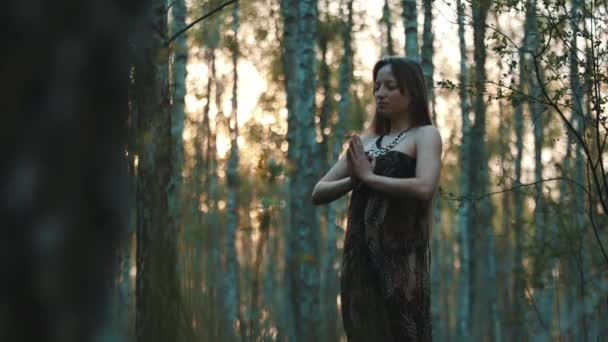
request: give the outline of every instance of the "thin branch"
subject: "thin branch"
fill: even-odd
[[[168,7],[167,5],[166,12],[168,12],[171,8],[172,7],[176,4],[176,1],[173,1],[171,4],[170,3]]]
[[[587,196],[589,204],[589,209],[588,214],[592,227],[596,240],[598,243],[601,251],[608,265],[608,255],[607,255],[602,242],[597,231],[597,227],[595,221],[593,217],[593,207],[594,205],[593,198],[589,192]],[[587,183],[591,185],[590,172],[591,174],[590,166],[591,165],[587,164]]]
[[[535,303],[533,296],[530,292],[527,286],[525,289],[527,297],[529,298],[530,303],[534,309],[535,312],[541,326],[543,330],[548,331],[547,327],[544,321],[543,320],[541,315]]]
[[[582,190],[588,195],[590,195],[587,189],[583,185],[576,181],[568,177],[562,177],[558,177],[546,179],[542,179],[531,183],[520,183],[517,185],[510,188],[504,189],[497,191],[487,193],[477,197],[467,197],[466,195],[462,195],[458,197],[448,198],[451,200],[461,201],[466,200],[478,201],[487,197],[519,189],[520,188],[531,186],[535,186],[541,183],[552,181],[563,180],[570,182],[578,187]]]
[[[578,132],[577,132],[561,110],[551,99],[546,91],[545,87],[540,87],[545,97],[551,105],[557,112],[565,123],[569,129],[579,142],[584,151],[587,162],[592,164],[593,162],[591,158],[592,155],[587,145],[583,139]],[[606,204],[606,200],[602,192],[601,186],[597,178],[597,174],[593,172],[594,183],[596,186],[602,207],[605,213],[608,214],[608,204]],[[534,60],[535,71],[539,84],[541,83],[540,77],[540,73],[536,55],[534,55],[533,62]],[[605,174],[601,176],[605,176]]]
[[[597,62],[597,59],[592,57],[593,72],[592,75],[593,79],[594,95],[596,99],[594,108],[596,113],[596,117],[597,123],[596,128],[596,143],[598,150],[598,162],[601,170],[601,174],[603,179],[604,190],[608,193],[608,185],[606,177],[606,171],[604,167],[603,154],[603,148],[600,144],[600,132],[599,127],[601,120],[601,107],[600,97],[601,99],[600,90],[600,82],[598,79],[599,66]],[[595,24],[592,20],[591,30],[592,28],[591,41],[591,56],[596,56],[595,43],[593,32],[595,28]]]
[[[168,45],[175,40],[178,36],[182,34],[195,25],[201,21],[214,14],[220,11],[225,7],[229,5],[238,1],[239,0],[229,0],[224,3],[209,12],[201,17],[197,19],[176,33],[169,39],[166,41],[165,45]]]

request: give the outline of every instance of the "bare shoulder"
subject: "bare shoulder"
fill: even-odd
[[[417,142],[427,145],[441,145],[442,140],[439,131],[435,126],[429,125],[424,125],[426,126],[421,126],[417,128],[415,133]]]

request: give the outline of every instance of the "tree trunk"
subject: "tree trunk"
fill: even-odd
[[[230,142],[231,140],[227,171],[227,202],[226,225],[224,240],[225,267],[224,282],[224,325],[225,339],[229,341],[237,341],[237,329],[239,318],[239,279],[238,275],[239,267],[235,243],[236,239],[236,232],[239,224],[238,201],[238,189],[239,185],[238,178],[239,150],[237,140],[239,133],[239,129],[237,117],[238,105],[238,73],[237,69],[239,56],[238,34],[239,28],[239,7],[238,2],[233,5],[233,22],[232,26],[233,34],[232,58],[233,66],[232,109],[229,122]],[[245,323],[242,319],[239,326],[244,327]]]
[[[171,159],[171,171],[168,190],[169,194],[169,209],[170,225],[177,230],[183,224],[181,212],[183,207],[181,193],[183,162],[183,134],[185,115],[185,105],[184,100],[186,93],[186,79],[187,73],[186,69],[188,54],[188,48],[186,40],[186,34],[182,34],[176,38],[173,44],[174,57],[172,73],[173,79],[173,93],[171,109],[171,140],[172,144]],[[176,0],[171,10],[173,16],[172,25],[172,32],[176,32],[186,26],[186,15],[187,11],[186,7],[185,0]]]
[[[323,94],[323,100],[319,117],[319,130],[321,134],[321,139],[315,160],[315,172],[320,179],[322,174],[329,166],[330,145],[329,140],[331,134],[329,126],[329,119],[331,114],[333,97],[334,93],[331,88],[330,79],[331,75],[330,68],[327,62],[329,38],[332,32],[330,32],[328,15],[327,13],[325,19],[320,22],[326,26],[321,26],[317,36],[319,48],[321,53],[321,64],[319,68],[320,74],[319,76]],[[328,341],[335,340],[335,320],[336,316],[335,307],[335,300],[330,300],[331,294],[330,284],[333,280],[334,273],[332,268],[335,251],[331,250],[332,242],[335,246],[335,227],[331,227],[329,220],[331,219],[328,206],[319,207],[320,214],[326,218],[325,241],[320,242],[327,244],[326,253],[321,254],[322,260],[322,266],[320,288],[321,288],[320,301],[321,316],[320,319],[321,326],[320,331],[322,337]],[[325,0],[325,8],[329,7],[327,0]]]
[[[180,335],[179,325],[181,312],[178,305],[180,301],[176,268],[177,262],[176,238],[177,234],[176,227],[170,216],[170,193],[168,187],[171,175],[172,153],[171,120],[168,88],[168,54],[164,44],[166,38],[167,28],[166,1],[154,0],[148,18],[146,37],[141,40],[142,61],[137,66],[137,74],[138,94],[140,150],[138,168],[138,235],[137,258],[137,309],[136,328],[138,341],[148,342],[174,340]]]
[[[423,71],[431,109],[432,118],[433,122],[436,122],[435,102],[434,93],[434,82],[433,78],[434,76],[433,53],[434,51],[433,46],[434,36],[432,30],[432,23],[433,19],[432,8],[432,4],[433,0],[423,0],[424,8],[423,40],[421,59],[421,64]]]
[[[281,0],[280,5],[284,23],[283,28],[283,47],[282,60],[285,77],[285,85],[288,115],[288,124],[287,139],[288,143],[286,193],[288,197],[288,203],[287,218],[284,231],[284,258],[285,262],[283,282],[284,301],[281,318],[283,323],[279,328],[279,336],[283,339],[296,342],[296,323],[299,321],[297,284],[297,254],[296,204],[299,200],[295,191],[296,185],[297,171],[295,162],[297,153],[297,147],[299,136],[299,128],[296,113],[298,99],[297,91],[296,68],[298,64],[298,27],[299,9],[297,0]]]
[[[471,221],[471,202],[468,198],[471,194],[471,187],[469,177],[471,167],[470,162],[470,142],[471,136],[469,118],[470,108],[466,88],[468,85],[467,52],[465,38],[465,28],[464,23],[465,7],[461,0],[457,0],[459,41],[461,61],[460,62],[460,92],[462,127],[462,137],[460,151],[460,191],[462,198],[462,202],[458,214],[459,262],[460,260],[459,281],[458,306],[459,310],[457,315],[458,341],[468,341],[471,337],[470,327],[471,315],[471,287],[472,281],[470,271],[470,266],[471,262],[470,257],[469,233]]]
[[[129,39],[145,1],[127,1],[113,2],[86,0],[70,2],[46,1],[27,3],[16,1],[3,1],[2,29],[10,38],[10,48],[0,56],[3,80],[0,95],[4,114],[0,132],[2,159],[0,170],[0,185],[2,238],[0,242],[0,259],[4,273],[1,295],[0,341],[34,341],[65,342],[97,340],[107,318],[111,292],[117,272],[116,252],[127,240],[128,213],[130,197],[125,156],[129,72]],[[109,18],[108,13],[112,13],[112,25],[103,25]],[[104,8],[101,12],[90,8]]]
[[[543,167],[542,158],[542,148],[544,137],[544,128],[543,105],[536,101],[543,97],[540,88],[543,81],[542,73],[537,77],[535,63],[532,56],[527,54],[527,64],[532,71],[529,82],[529,94],[531,98],[529,102],[530,114],[532,119],[534,142],[534,179],[538,184],[536,189],[534,215],[535,223],[535,232],[534,236],[536,248],[540,250],[534,262],[533,272],[535,280],[534,302],[538,310],[539,332],[545,332],[550,333],[552,328],[552,298],[551,287],[552,279],[550,269],[543,267],[545,255],[543,246],[547,235],[545,231],[547,228],[545,216],[542,176]],[[530,34],[526,36],[525,46],[528,51],[535,51],[539,50],[538,35],[538,25],[536,16],[537,8],[535,0],[529,0],[526,5],[526,21],[529,26]]]
[[[471,151],[471,165],[477,166],[470,169],[471,182],[478,190],[479,195],[488,193],[489,185],[488,156],[486,141],[485,87],[486,77],[485,65],[486,57],[485,36],[486,20],[490,3],[486,1],[479,1],[472,4],[474,36],[475,86],[476,91],[474,107],[475,119],[471,132],[471,141],[477,142],[470,145]],[[473,278],[475,283],[482,282],[486,291],[480,291],[480,295],[475,297],[482,300],[472,304],[480,310],[483,318],[488,314],[493,325],[474,325],[473,339],[481,339],[489,335],[493,341],[497,336],[493,330],[494,322],[499,321],[496,303],[496,264],[494,232],[492,221],[492,204],[488,196],[484,196],[480,201],[476,201],[474,206],[476,221],[474,225],[476,229],[472,236],[485,236],[485,244],[473,244],[473,259],[479,267],[473,268]],[[488,269],[483,276],[481,271],[484,257]]]
[[[346,22],[342,33],[343,49],[344,52],[339,69],[339,80],[338,91],[340,95],[340,99],[338,105],[338,119],[332,130],[333,140],[332,150],[330,155],[329,164],[335,163],[338,159],[342,150],[343,142],[347,127],[349,127],[347,110],[350,102],[350,88],[352,76],[352,45],[351,45],[353,21],[353,0],[348,0],[346,4]],[[337,202],[335,201],[327,205],[327,216],[326,255],[323,266],[323,273],[329,277],[325,282],[327,288],[324,292],[326,296],[323,301],[327,311],[325,315],[329,321],[325,324],[328,328],[326,338],[327,341],[338,341],[341,321],[336,302],[339,291],[338,275],[334,266],[337,254],[336,244],[337,240],[337,215],[338,209]]]
[[[382,32],[383,37],[381,47],[381,55],[393,55],[395,54],[393,42],[392,31],[392,25],[393,25],[392,21],[390,4],[390,0],[385,0],[383,7],[383,14],[381,20],[384,26]]]
[[[208,242],[206,247],[208,255],[206,259],[206,279],[208,290],[207,298],[208,300],[208,308],[200,308],[205,311],[209,311],[210,318],[206,332],[209,340],[221,340],[222,335],[220,332],[220,325],[223,317],[221,308],[222,306],[221,300],[222,296],[221,289],[221,280],[216,270],[221,269],[219,245],[220,247],[220,234],[219,229],[220,223],[217,203],[219,196],[217,173],[217,158],[216,135],[217,129],[212,130],[208,110],[206,106],[206,119],[203,119],[206,124],[205,130],[208,134],[206,150],[206,187],[207,191],[206,202],[208,210],[207,221],[205,224],[207,231]],[[217,100],[221,95],[221,90],[217,85],[216,79],[215,52],[215,47],[210,47],[209,55],[210,71],[210,81],[215,83],[215,96]],[[213,99],[210,94],[208,104]],[[219,119],[216,116],[216,126]]]
[[[407,58],[417,61],[419,60],[419,53],[417,15],[417,7],[416,0],[402,0],[403,12],[403,22],[405,37],[405,54]]]
[[[513,303],[512,313],[513,321],[512,331],[514,340],[520,340],[527,336],[524,301],[526,285],[525,280],[525,270],[523,264],[523,245],[524,241],[523,228],[524,222],[523,189],[515,189],[513,197],[513,205],[515,218],[514,223],[514,262]],[[514,121],[516,144],[516,154],[514,162],[514,167],[515,171],[513,185],[517,186],[521,185],[523,150],[524,128],[523,109],[524,95],[527,84],[527,76],[530,72],[530,68],[526,65],[525,52],[520,50],[519,55],[519,68],[518,91],[519,95],[516,97],[514,105]],[[526,22],[524,29],[524,43],[529,33],[529,24]]]
[[[316,144],[315,135],[315,119],[316,69],[315,39],[317,20],[317,0],[303,0],[299,2],[298,35],[298,64],[296,76],[299,96],[296,109],[299,131],[299,137],[297,145],[298,157],[291,161],[296,163],[298,170],[296,191],[298,195],[298,201],[295,208],[296,228],[292,233],[297,233],[297,262],[298,266],[297,281],[297,297],[299,316],[296,325],[298,341],[315,341],[319,339],[319,258],[318,214],[310,199],[313,187],[316,181],[316,174],[310,165],[314,165],[315,148]]]

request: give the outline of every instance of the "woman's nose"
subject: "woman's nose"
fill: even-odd
[[[376,97],[384,97],[386,92],[384,87],[383,86],[379,86],[381,87],[377,88],[376,93]]]

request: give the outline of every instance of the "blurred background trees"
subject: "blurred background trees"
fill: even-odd
[[[434,338],[439,341],[532,340],[591,341],[607,339],[608,258],[606,252],[608,216],[606,93],[606,48],[608,8],[605,1],[496,1],[388,0],[375,3],[355,0],[272,0],[230,1],[210,0],[127,2],[123,6],[87,1],[60,7],[23,7],[12,1],[4,24],[9,35],[21,38],[3,58],[4,92],[9,120],[3,127],[4,154],[2,211],[8,237],[2,245],[10,280],[5,283],[5,316],[1,336],[59,340],[184,341],[343,341],[338,283],[348,198],[315,208],[310,201],[310,190],[344,150],[351,132],[360,133],[369,123],[374,111],[371,72],[374,62],[383,55],[400,54],[422,62],[433,116],[444,142],[443,165],[432,240],[432,303]],[[59,19],[65,13],[83,13],[77,21],[41,21],[40,12]],[[35,330],[22,328],[28,324],[45,327]]]

